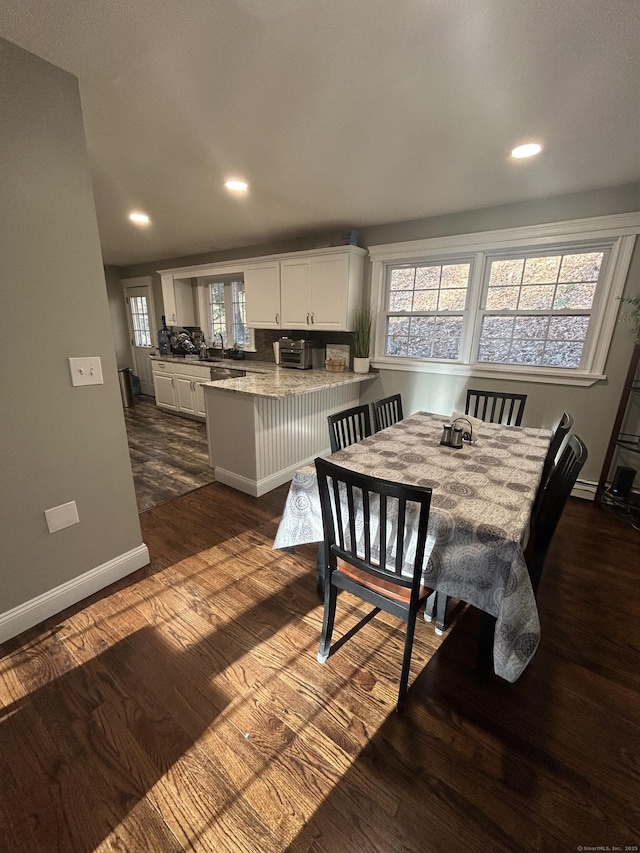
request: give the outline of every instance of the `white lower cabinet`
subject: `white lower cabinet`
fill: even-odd
[[[204,391],[200,383],[210,380],[210,369],[206,367],[197,365],[185,365],[159,361],[153,361],[153,375],[156,398],[156,405],[161,408],[202,419],[206,417],[204,398]]]
[[[157,406],[173,410],[177,410],[177,402],[174,379],[173,375],[157,373],[153,371],[153,380],[156,402]]]

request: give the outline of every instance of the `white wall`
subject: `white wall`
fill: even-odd
[[[86,151],[77,79],[0,38],[0,114],[3,120],[0,135],[0,285],[2,289],[1,376],[2,487],[0,494],[0,616],[133,551],[143,550],[117,377],[116,361]],[[100,356],[105,384],[78,389],[71,386],[68,362],[69,356]],[[81,523],[53,534],[48,533],[43,510],[75,500]]]

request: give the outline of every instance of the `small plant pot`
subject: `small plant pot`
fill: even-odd
[[[363,358],[354,357],[353,362],[353,372],[358,373],[364,374],[369,372],[370,362],[369,357]]]

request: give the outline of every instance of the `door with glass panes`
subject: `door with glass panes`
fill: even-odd
[[[154,351],[155,335],[151,297],[150,278],[146,284],[138,283],[134,285],[133,280],[123,281],[125,295],[134,374],[139,378],[142,394],[154,396],[154,389],[151,368],[151,361],[149,357]]]

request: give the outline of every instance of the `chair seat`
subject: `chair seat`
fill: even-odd
[[[410,588],[398,586],[391,581],[387,581],[383,579],[379,579],[338,558],[336,562],[340,572],[363,586],[375,592],[378,592],[397,601],[403,602],[408,604],[410,600],[411,592]],[[432,590],[421,585],[419,589],[419,601],[431,594]]]

